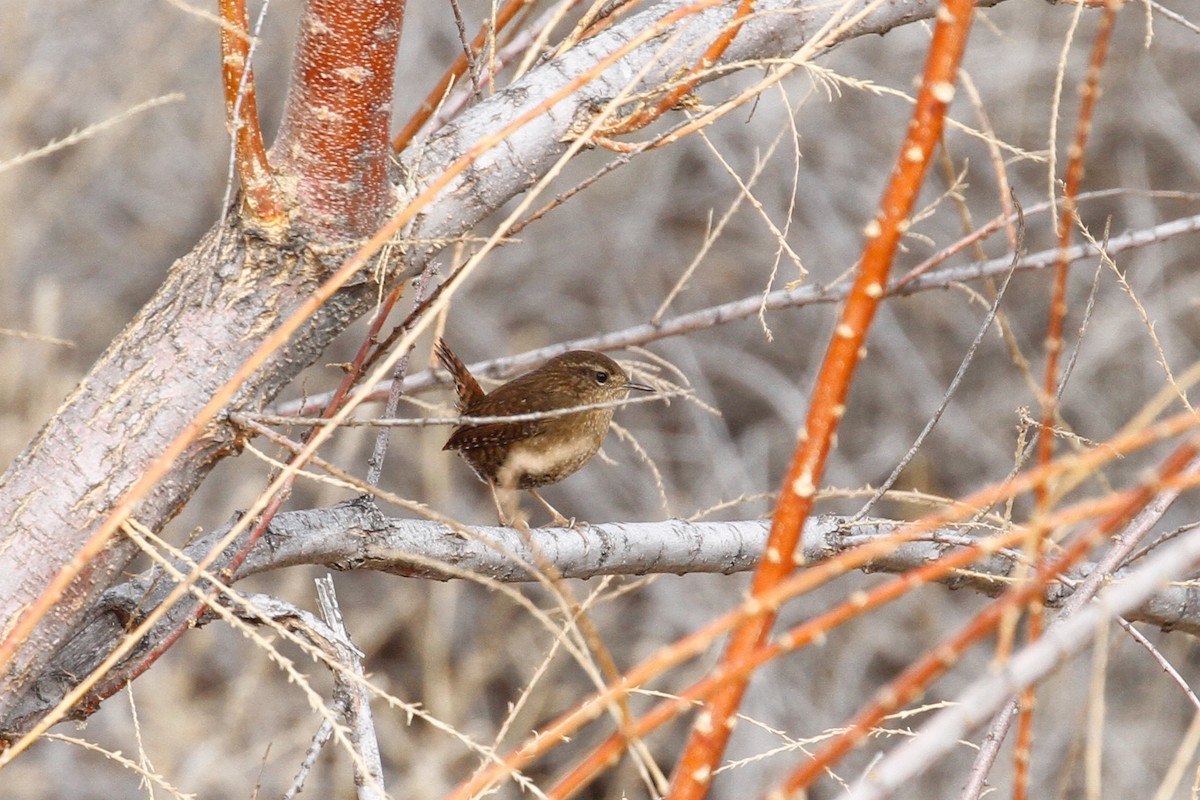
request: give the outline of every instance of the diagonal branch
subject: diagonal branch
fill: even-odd
[[[755,316],[762,310],[773,311],[797,308],[815,304],[842,302],[849,294],[852,283],[843,282],[826,286],[810,284],[753,295],[666,319],[658,323],[643,323],[624,329],[554,344],[519,354],[497,358],[468,365],[473,374],[494,378],[504,378],[539,365],[548,359],[572,349],[608,351],[643,345],[666,338],[683,335]],[[955,284],[1005,275],[1010,271],[1042,270],[1054,266],[1061,254],[1056,247],[1023,256],[1014,263],[1011,257],[1003,257],[892,280],[885,290],[887,296],[908,296],[933,289],[945,289]],[[1169,221],[1111,238],[1105,246],[1105,253],[1113,256],[1200,231],[1200,216],[1190,216]],[[329,404],[332,393],[308,395],[303,401],[289,401],[270,407],[271,414],[286,415],[317,413]],[[408,395],[440,384],[432,369],[406,376],[401,390]],[[1089,243],[1073,245],[1066,254],[1072,262],[1094,256],[1099,251]],[[381,400],[390,389],[390,380],[374,387],[371,400]]]
[[[801,530],[810,512],[842,414],[855,369],[862,356],[868,329],[883,295],[894,252],[903,234],[934,149],[941,136],[945,112],[954,94],[954,80],[966,43],[975,4],[970,0],[947,0],[941,3],[916,106],[891,179],[885,190],[877,214],[867,226],[867,239],[858,273],[829,344],[818,375],[804,431],[777,501],[765,558],[755,575],[750,594],[756,597],[770,590],[792,571],[802,555],[798,550]],[[732,731],[732,719],[746,690],[748,676],[726,683],[700,710],[672,780],[672,799],[699,800],[707,795],[711,778]],[[742,661],[765,642],[776,615],[773,608],[765,607],[760,614],[743,622],[732,634],[720,664],[725,670]]]

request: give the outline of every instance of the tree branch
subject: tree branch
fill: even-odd
[[[680,520],[640,523],[603,523],[579,529],[533,529],[528,540],[513,528],[468,528],[469,537],[436,521],[385,517],[370,499],[360,498],[334,507],[281,513],[230,579],[230,584],[256,574],[296,565],[319,565],[338,570],[369,569],[412,578],[440,580],[478,576],[498,582],[534,582],[535,549],[567,578],[586,579],[602,575],[731,573],[748,571],[757,566],[766,538],[768,521],[690,522]],[[147,610],[156,606],[175,584],[156,568],[106,592],[91,613],[86,626],[62,652],[18,710],[0,722],[0,739],[18,735],[55,703],[74,675],[88,672]],[[802,543],[805,562],[816,563],[855,547],[893,535],[901,523],[882,520],[851,522],[845,517],[821,516],[807,522]],[[1200,587],[1167,585],[1125,616],[1160,628],[1200,635]],[[957,549],[977,543],[978,537],[959,529],[949,529],[901,545],[864,566],[864,572],[904,573],[931,563]],[[1008,588],[1019,554],[1002,551],[941,581],[952,589],[970,589],[994,598]],[[135,663],[140,654],[152,649],[189,611],[191,602],[182,602],[169,612],[124,663]],[[1075,591],[1071,587],[1087,579],[1096,565],[1084,564],[1045,591],[1046,606],[1061,607]],[[233,522],[188,546],[186,556],[196,562],[227,532]],[[219,574],[242,543],[236,540],[212,567]],[[95,703],[83,703],[74,716],[83,718],[95,710]],[[1130,570],[1117,570],[1112,582],[1121,582]]]
[[[325,242],[352,241],[370,235],[382,224],[394,202],[388,175],[390,121],[396,60],[405,2],[347,2],[343,0],[309,0],[300,21],[300,36],[293,62],[293,72],[281,130],[271,155],[278,161],[280,173],[296,178],[297,211],[301,221]]]
[[[474,375],[500,379],[537,366],[556,355],[575,349],[608,351],[643,345],[666,338],[683,335],[752,317],[764,310],[773,311],[844,301],[852,285],[847,281],[826,286],[807,284],[793,288],[757,294],[676,316],[657,323],[643,323],[628,328],[559,343],[518,354],[470,364],[469,368]],[[885,290],[886,296],[908,296],[925,291],[950,288],[956,284],[1002,276],[1011,271],[1041,270],[1053,266],[1061,254],[1057,247],[1022,256],[1016,262],[1009,256],[923,273],[917,277],[894,279]],[[1105,245],[1104,252],[1110,257],[1200,231],[1200,214],[1172,220],[1111,238]],[[270,407],[271,414],[294,415],[312,413],[326,407],[332,394],[322,393]],[[408,375],[403,381],[402,392],[411,394],[439,385],[440,381],[431,369]],[[1066,255],[1073,262],[1098,256],[1098,249],[1089,242],[1072,246]],[[392,382],[384,381],[374,387],[371,399],[380,400],[387,395]]]
[[[265,229],[276,230],[283,222],[284,211],[281,197],[268,163],[258,113],[256,88],[250,58],[251,49],[245,0],[221,0],[219,4],[223,26],[220,34],[226,119],[234,144],[234,160],[250,217]]]

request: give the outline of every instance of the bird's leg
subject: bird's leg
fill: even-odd
[[[494,484],[489,483],[494,504],[500,525],[506,527],[514,527],[517,519],[522,515],[518,502],[518,493],[512,488],[501,488]]]
[[[557,527],[563,527],[574,528],[576,524],[574,518],[569,519],[565,517],[546,501],[533,488],[527,490],[552,516],[552,524]]]
[[[498,495],[498,492],[494,484],[488,484],[491,491],[491,495],[498,517],[498,524],[505,528],[508,524],[506,520],[503,508]]]

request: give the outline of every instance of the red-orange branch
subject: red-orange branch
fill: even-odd
[[[1116,12],[1124,0],[1109,0],[1100,21],[1090,57],[1087,75],[1080,90],[1081,100],[1078,126],[1068,152],[1068,165],[1064,183],[1061,218],[1058,226],[1060,258],[1056,266],[1045,343],[1047,358],[1045,367],[1042,404],[1042,428],[1038,451],[1039,463],[1049,463],[1053,456],[1054,446],[1053,431],[1058,377],[1058,365],[1063,343],[1062,339],[1064,319],[1067,309],[1066,291],[1069,272],[1068,252],[1078,220],[1076,201],[1084,174],[1084,154],[1099,93],[1099,78],[1106,56]],[[1038,491],[1039,502],[1045,504],[1046,486]]]
[[[894,254],[919,191],[934,148],[940,139],[946,108],[953,97],[955,76],[965,48],[973,10],[973,0],[945,0],[939,9],[922,84],[909,128],[877,215],[869,225],[860,269],[829,346],[815,386],[803,440],[781,489],[764,558],[752,581],[752,596],[762,596],[795,568],[802,525],[810,512],[832,442],[845,408],[844,404],[871,320],[881,299]],[[700,713],[672,779],[671,800],[698,800],[707,794],[710,779],[727,744],[733,716],[741,701],[748,679],[744,677],[715,693]],[[763,612],[740,625],[732,635],[718,670],[736,666],[763,644],[776,616],[774,608],[764,608]]]
[[[351,241],[372,235],[393,211],[387,164],[390,158],[389,131],[395,66],[405,4],[399,1],[373,2],[366,0],[310,0],[302,16],[283,124],[272,153],[281,172],[293,181],[302,223],[320,241],[329,243]]]
[[[1060,355],[1063,348],[1063,329],[1067,310],[1068,252],[1077,222],[1077,200],[1084,172],[1084,154],[1099,91],[1099,79],[1106,56],[1117,11],[1124,0],[1109,0],[1100,21],[1092,49],[1086,78],[1081,88],[1081,104],[1076,132],[1069,150],[1059,229],[1059,260],[1056,266],[1045,341],[1046,359],[1043,385],[1041,438],[1038,443],[1039,464],[1049,464],[1053,457],[1055,440],[1053,432],[1056,413]],[[1017,740],[1014,750],[1014,800],[1024,800],[1028,795],[1030,753],[1032,748],[1034,694],[1031,686],[1021,693]],[[1042,625],[1040,597],[1032,597],[1029,611],[1028,641],[1036,641],[1041,635]],[[1048,483],[1037,488],[1036,497],[1039,510],[1046,511],[1052,499]],[[1040,558],[1045,546],[1044,531],[1032,548],[1035,556]]]
[[[1159,469],[1157,479],[1135,490],[1121,506],[1089,530],[1077,536],[1055,557],[1042,560],[1031,579],[1012,588],[973,618],[956,633],[912,664],[853,719],[845,732],[828,743],[785,782],[784,794],[789,795],[807,787],[829,767],[868,735],[872,727],[920,695],[931,682],[946,671],[968,647],[996,627],[1007,610],[1028,603],[1031,598],[1042,595],[1047,584],[1083,558],[1094,545],[1127,521],[1158,493],[1162,484],[1181,474],[1196,455],[1196,446],[1189,441],[1171,454]]]
[[[246,207],[255,222],[264,227],[274,227],[282,222],[284,216],[283,205],[267,157],[258,116],[253,70],[249,63],[250,42],[245,0],[220,0],[219,7],[222,20],[226,23],[220,30],[223,82],[227,125],[233,135],[235,164]]]

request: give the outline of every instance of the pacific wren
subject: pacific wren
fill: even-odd
[[[506,519],[496,490],[527,489],[561,524],[568,522],[536,492],[535,488],[560,481],[577,471],[597,453],[608,431],[615,408],[611,406],[562,415],[528,420],[459,425],[445,444],[443,450],[457,450],[481,479],[490,485],[502,524]],[[459,412],[467,416],[514,416],[624,400],[630,390],[655,391],[651,386],[632,381],[615,361],[598,352],[573,350],[555,357],[540,367],[485,393],[468,369],[441,338],[434,346],[438,359],[454,378]]]

